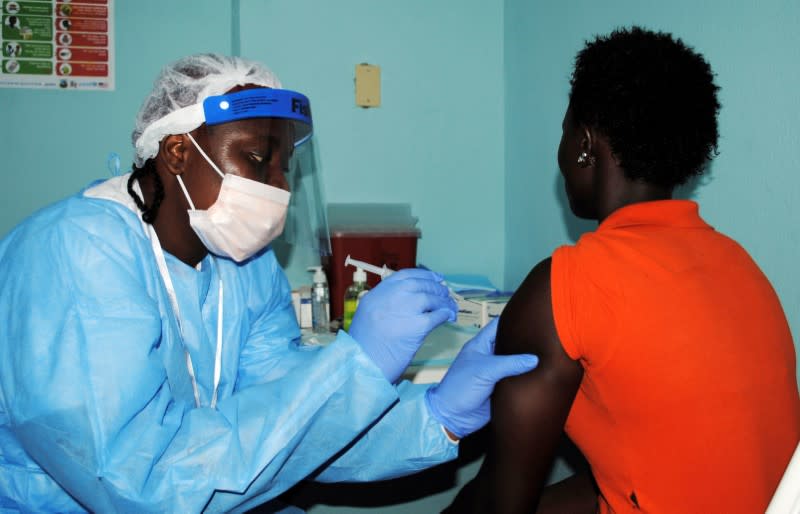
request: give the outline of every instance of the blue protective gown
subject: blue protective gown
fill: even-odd
[[[274,497],[311,474],[324,481],[376,480],[410,473],[456,457],[458,447],[448,441],[424,405],[424,387],[406,383],[394,388],[344,331],[327,347],[301,347],[288,282],[271,249],[242,264],[208,256],[197,270],[166,254],[181,313],[181,334],[149,241],[126,189],[127,175],[106,181],[40,211],[17,227],[0,244],[0,413],[0,512],[216,512],[249,509]],[[224,283],[223,343],[217,409],[209,408],[212,393],[217,327],[218,282]],[[183,348],[191,354],[202,407],[197,409]],[[358,442],[323,471],[317,469],[356,438]]]

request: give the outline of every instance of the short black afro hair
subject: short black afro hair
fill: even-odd
[[[668,187],[684,184],[690,177],[702,174],[708,162],[717,152],[718,131],[717,116],[720,106],[712,70],[703,57],[669,34],[633,27],[629,29],[617,29],[607,36],[601,36],[586,45],[577,55],[571,80],[570,103],[573,119],[598,130],[608,138],[612,150],[629,178]]]

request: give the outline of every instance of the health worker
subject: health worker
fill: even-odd
[[[403,476],[456,457],[458,439],[484,426],[489,418],[489,397],[497,380],[532,369],[538,361],[533,355],[493,356],[495,325],[488,326],[463,348],[441,383],[428,387],[399,380],[427,333],[456,315],[456,306],[437,273],[419,269],[400,270],[363,297],[349,333],[342,331],[325,347],[301,345],[288,282],[269,244],[286,228],[289,239],[299,242],[320,228],[294,218],[303,211],[309,220],[320,219],[321,205],[308,205],[319,185],[313,164],[311,111],[307,97],[285,89],[265,66],[238,58],[209,54],[186,57],[165,68],[139,111],[133,136],[136,162],[131,173],[97,183],[32,215],[0,242],[0,314],[4,328],[0,342],[0,512],[242,512],[269,501],[263,512],[285,508],[272,499],[301,480],[362,481]]]

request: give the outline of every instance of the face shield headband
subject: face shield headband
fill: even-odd
[[[137,165],[142,166],[145,161],[157,155],[160,141],[167,135],[188,133],[204,123],[211,125],[248,118],[261,117],[273,117],[291,120],[294,133],[294,143],[297,148],[312,137],[313,127],[309,100],[305,95],[289,90],[260,87],[228,94],[209,96],[203,101],[173,111],[148,125],[135,142]]]
[[[310,139],[313,131],[313,127],[309,99],[304,95],[294,91],[282,89],[256,88],[228,94],[207,97],[203,102],[203,109],[206,125],[215,125],[243,119],[256,118],[279,118],[293,121],[294,135],[294,146],[298,147]]]

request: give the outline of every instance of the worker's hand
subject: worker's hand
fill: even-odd
[[[449,432],[460,438],[470,434],[486,425],[490,418],[490,397],[496,383],[501,379],[530,371],[538,365],[538,356],[527,354],[497,356],[493,354],[498,319],[494,319],[463,347],[439,384],[430,388],[426,393],[426,402],[431,413]]]
[[[401,270],[387,277],[360,299],[350,327],[349,333],[362,347],[365,352],[381,370],[386,378],[393,383],[399,378],[430,331],[447,320],[455,321],[457,313],[457,305],[449,295],[447,287],[440,283],[444,277],[431,271],[414,268]]]

